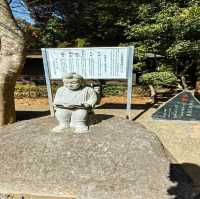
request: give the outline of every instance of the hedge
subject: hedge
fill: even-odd
[[[142,75],[140,78],[140,83],[143,85],[151,85],[157,87],[162,87],[173,86],[177,86],[178,82],[178,80],[174,73],[168,72],[150,72],[152,73],[147,73]]]
[[[21,84],[17,84],[15,88],[15,98],[21,98],[26,97],[31,98],[46,97],[48,96],[47,91],[47,87],[45,86],[40,86]],[[102,88],[102,95],[105,96],[126,96],[127,94],[127,85],[111,85],[107,84],[109,85],[103,85]],[[137,87],[133,87],[133,93],[134,95],[145,96],[149,96],[150,94],[148,87],[142,86],[135,86]],[[55,94],[57,89],[58,89],[59,85],[52,85],[52,90],[53,94]]]

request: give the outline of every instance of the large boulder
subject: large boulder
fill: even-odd
[[[166,154],[163,147],[155,135],[144,128],[140,124],[120,118],[101,115],[95,115],[90,122],[92,123],[89,134],[75,134],[71,129],[61,133],[54,133],[50,131],[56,124],[56,118],[46,117],[19,122],[0,129],[0,193],[18,193],[55,196],[74,196],[78,199],[166,199],[177,197],[183,199],[190,199],[190,185],[186,178],[182,177],[182,185],[174,179],[171,175],[170,169],[172,164]]]

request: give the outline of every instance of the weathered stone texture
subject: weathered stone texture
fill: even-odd
[[[169,190],[178,186],[177,182],[171,182],[169,177],[170,173],[170,162],[167,157],[162,146],[156,136],[137,123],[120,118],[114,117],[106,117],[102,115],[97,115],[90,121],[94,124],[91,125],[90,132],[85,134],[76,134],[69,130],[61,133],[54,133],[50,131],[56,122],[54,118],[47,117],[19,122],[11,125],[5,128],[0,129],[0,192],[5,193],[24,193],[42,195],[68,196],[73,195],[78,199],[166,199],[173,198],[176,193],[172,191],[170,196]],[[181,199],[189,199],[190,190],[184,188],[189,186],[186,181],[184,185],[180,190]]]

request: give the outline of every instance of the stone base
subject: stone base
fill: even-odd
[[[95,115],[90,120],[90,132],[83,134],[75,134],[70,129],[64,132],[58,133],[54,133],[50,130],[56,125],[56,118],[46,117],[19,122],[0,129],[0,192],[6,193],[29,194],[47,196],[67,197],[74,196],[79,199],[169,199],[177,196],[183,199],[191,199],[191,185],[189,180],[181,175],[181,181],[179,181],[179,172],[171,172],[172,165],[163,148],[156,136],[137,123],[120,118],[114,117],[107,115]]]

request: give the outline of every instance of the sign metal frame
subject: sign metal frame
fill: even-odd
[[[131,47],[98,47],[102,49],[107,48],[113,49],[111,48],[128,48],[128,54],[126,62],[127,62],[127,100],[126,111],[127,109],[126,118],[130,120],[131,120],[131,113],[132,95],[133,76],[133,58],[134,50],[133,46],[129,46]],[[50,71],[48,57],[47,52],[47,48],[42,48],[42,53],[44,69],[46,82],[47,86],[48,98],[49,103],[50,111],[51,116],[54,117],[55,115],[55,111],[53,105],[53,97],[51,85]],[[70,48],[73,49],[86,49],[84,48]],[[119,80],[121,78],[116,78],[115,79]],[[97,47],[92,47],[95,48],[99,48]],[[110,78],[110,79],[114,79],[114,78]],[[88,47],[87,49],[89,49]],[[105,79],[107,79],[106,77]],[[53,80],[55,80],[54,78]],[[57,80],[59,80],[58,78]]]

